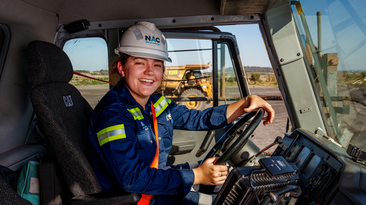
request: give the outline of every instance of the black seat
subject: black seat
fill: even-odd
[[[5,205],[32,205],[32,203],[25,199],[24,199],[18,195],[18,193],[8,184],[4,178],[0,175],[0,204]]]
[[[68,57],[62,49],[51,43],[40,41],[32,41],[28,47],[28,56],[29,64],[28,79],[34,86],[31,91],[31,100],[38,119],[39,128],[45,136],[51,150],[54,155],[64,177],[69,190],[73,196],[71,203],[76,204],[81,204],[85,202],[88,204],[127,204],[136,203],[140,197],[138,194],[133,194],[118,196],[102,193],[101,187],[87,158],[89,151],[92,147],[88,137],[88,132],[89,120],[92,112],[92,108],[75,87],[69,83],[73,75],[73,70],[72,65]]]

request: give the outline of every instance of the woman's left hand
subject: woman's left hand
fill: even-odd
[[[264,122],[262,123],[265,125],[272,123],[275,117],[275,112],[271,105],[260,97],[256,95],[250,95],[245,98],[246,100],[244,107],[244,109],[243,109],[245,113],[251,112],[253,110],[257,108],[263,108],[266,110],[267,114],[265,117],[263,117]]]
[[[273,122],[275,116],[275,112],[271,105],[260,97],[256,95],[250,95],[245,98],[238,101],[229,105],[227,109],[227,123],[230,123],[245,113],[251,112],[253,110],[257,108],[264,108],[267,113],[267,115],[262,119],[264,120],[263,124],[265,125],[269,124]]]

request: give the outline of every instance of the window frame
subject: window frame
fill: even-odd
[[[94,38],[98,38],[98,40],[100,40],[104,41],[106,48],[107,54],[106,52],[107,57],[106,61],[102,61],[105,62],[107,66],[105,69],[107,70],[108,74],[108,79],[102,79],[107,85],[109,81],[110,82],[110,62],[109,43],[105,37],[105,36],[98,33],[96,34],[87,34],[75,35],[71,37],[67,37],[63,38],[61,42],[59,43],[59,47],[63,50],[64,50],[66,43],[73,40],[78,39],[84,40],[87,39]],[[93,109],[95,108],[99,101],[104,95],[107,91],[111,89],[114,85],[110,83],[105,93],[101,93],[100,95],[90,96],[91,95],[86,96],[88,91],[84,89],[79,88],[84,86],[80,85],[72,84],[70,80],[70,84],[74,85],[84,97]],[[73,70],[75,73],[78,69],[77,67],[73,65]],[[72,58],[64,51],[68,56],[71,62],[72,63],[73,63]],[[92,72],[91,70],[88,71]]]
[[[190,39],[188,38],[203,39],[208,39],[212,41],[213,61],[212,65],[213,79],[213,106],[219,106],[218,87],[218,64],[217,60],[218,56],[217,45],[220,44],[226,44],[229,52],[232,58],[231,58],[238,83],[238,87],[242,98],[243,97],[251,94],[250,93],[248,83],[245,74],[244,68],[240,59],[234,57],[240,55],[237,43],[234,35],[230,33],[226,32],[217,32],[197,31],[191,32],[193,31],[173,31],[175,30],[167,31],[162,30],[166,38],[185,38]]]

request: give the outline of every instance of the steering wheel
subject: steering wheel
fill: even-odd
[[[219,159],[214,164],[221,164],[232,158],[231,157],[235,154],[245,146],[249,138],[261,121],[264,114],[263,108],[258,108],[260,109],[256,109],[249,113],[247,113],[226,131],[224,135],[219,139],[206,156],[202,162],[209,158],[213,157],[219,153],[219,151],[223,151],[223,152]],[[250,123],[233,143],[227,149],[223,150],[224,146],[232,141],[236,135],[236,131],[246,122],[253,117],[254,116],[253,120]]]

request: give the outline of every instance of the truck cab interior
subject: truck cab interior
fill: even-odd
[[[212,204],[364,204],[366,199],[366,101],[366,3],[361,0],[203,0],[199,1],[137,0],[133,1],[93,0],[0,0],[0,204],[32,204],[20,196],[17,183],[21,170],[31,162],[38,163],[37,191],[28,189],[22,191],[39,197],[40,204],[136,204],[142,195],[135,193],[104,193],[88,161],[88,153],[91,148],[88,138],[88,129],[90,116],[97,102],[113,85],[113,80],[109,73],[109,65],[124,31],[139,21],[153,22],[165,35],[173,64],[168,64],[170,76],[179,75],[179,66],[208,65],[200,71],[200,94],[196,91],[181,96],[178,88],[172,88],[171,94],[166,91],[166,96],[181,105],[189,105],[199,109],[231,103],[252,94],[248,76],[241,58],[241,49],[251,49],[238,46],[237,38],[247,32],[243,30],[235,35],[220,28],[227,26],[254,25],[258,27],[281,95],[278,99],[283,102],[288,120],[280,136],[274,136],[266,143],[275,149],[269,154],[264,154],[267,149],[261,149],[251,139],[264,113],[261,109],[243,116],[232,125],[219,130],[199,131],[174,130],[173,146],[168,159],[170,165],[186,162],[196,162],[211,156],[220,156],[220,160],[229,164],[232,170]],[[99,95],[94,95],[97,91],[80,90],[75,83],[78,76],[101,57],[103,62],[96,73],[89,72],[86,77],[109,82],[103,85]],[[268,135],[273,135],[271,130],[266,130]],[[214,192],[208,188],[206,192]]]

